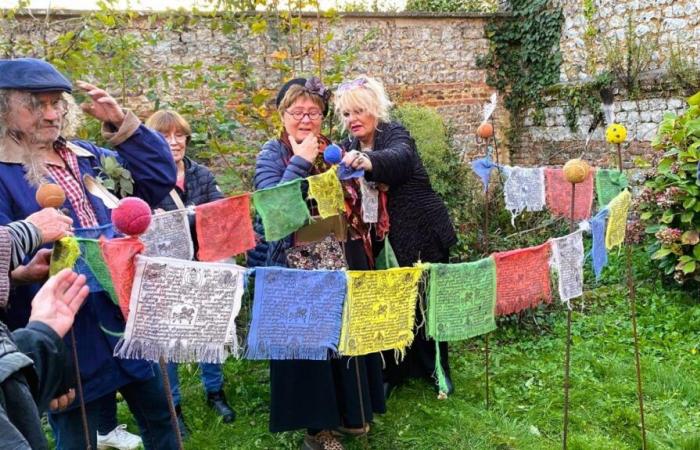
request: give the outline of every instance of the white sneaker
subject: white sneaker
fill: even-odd
[[[97,449],[100,450],[110,449],[125,450],[134,450],[140,448],[142,444],[141,438],[137,435],[131,433],[126,430],[127,426],[124,424],[120,424],[116,428],[106,435],[101,435],[97,432]]]

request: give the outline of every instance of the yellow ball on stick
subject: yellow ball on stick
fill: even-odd
[[[568,161],[563,168],[564,178],[569,182],[575,184],[581,183],[585,181],[588,176],[590,172],[590,165],[585,161],[577,158]]]
[[[606,139],[609,143],[617,144],[621,144],[626,140],[627,136],[627,132],[626,128],[622,125],[617,123],[613,123],[607,127],[605,135]]]

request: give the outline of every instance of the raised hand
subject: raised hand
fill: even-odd
[[[41,236],[43,244],[53,242],[63,237],[72,235],[72,225],[73,221],[70,217],[63,214],[54,208],[45,208],[28,216],[26,220],[38,228]]]
[[[349,167],[356,170],[361,169],[370,172],[372,169],[372,165],[371,161],[367,155],[363,153],[356,150],[353,150],[346,153],[342,160],[342,163]]]
[[[310,134],[300,143],[296,143],[295,138],[290,138],[290,141],[294,155],[298,155],[308,162],[313,163],[317,156],[319,152],[319,146],[318,139],[314,134]]]
[[[85,275],[79,275],[69,269],[63,269],[45,283],[37,293],[32,301],[32,309],[29,321],[40,321],[52,328],[62,338],[72,326],[75,315],[82,305],[89,292],[89,288],[86,284],[86,279]]]
[[[83,81],[78,80],[76,84],[79,88],[85,91],[90,97],[93,103],[83,103],[81,106],[84,112],[94,117],[102,122],[110,123],[117,128],[122,125],[125,115],[122,109],[114,98],[105,91],[93,85]]]

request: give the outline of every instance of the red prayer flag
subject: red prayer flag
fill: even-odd
[[[135,273],[135,259],[136,255],[142,253],[145,248],[144,244],[136,237],[131,236],[129,237],[119,238],[108,240],[101,236],[99,241],[105,262],[109,270],[118,299],[119,305],[125,321],[128,319],[130,299]]]
[[[246,193],[233,197],[227,198],[196,206],[196,227],[198,246],[197,258],[201,261],[218,261],[246,251],[255,246],[255,239],[250,212],[250,194]]]
[[[571,215],[571,207],[572,185],[564,178],[563,169],[557,168],[545,168],[546,192],[546,205],[553,215],[569,219]],[[575,193],[574,216],[574,220],[578,221],[590,218],[591,214],[594,188],[594,170],[591,169],[585,181],[576,185]]]
[[[549,262],[550,256],[550,243],[548,242],[539,246],[492,254],[496,263],[497,285],[497,299],[496,314],[503,315],[516,313],[526,308],[536,306],[542,302],[551,303],[552,299],[551,295]]]

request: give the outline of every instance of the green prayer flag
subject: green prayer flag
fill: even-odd
[[[429,264],[430,274],[427,301],[427,334],[437,341],[446,341],[463,340],[490,332],[496,329],[495,317],[496,297],[496,272],[494,260],[490,257],[475,262],[454,264]]]
[[[595,176],[596,193],[598,201],[599,209],[607,206],[609,202],[628,186],[628,180],[624,172],[621,172],[617,170],[603,169],[597,169]]]
[[[388,236],[384,239],[384,247],[377,257],[376,262],[376,269],[381,270],[392,268],[399,267],[399,264],[396,257],[392,247],[390,244]]]
[[[68,236],[69,237],[64,237],[54,243],[50,261],[49,274],[51,276],[55,275],[62,270],[66,268],[74,269],[73,268],[80,254],[80,249],[76,238]]]
[[[298,229],[304,226],[310,217],[309,212],[301,192],[301,179],[296,179],[270,188],[254,191],[253,200],[255,208],[262,220],[265,232],[265,240],[270,241],[277,241],[287,236]]]
[[[108,268],[105,262],[99,245],[99,241],[94,239],[88,239],[78,238],[83,258],[97,281],[108,294],[114,304],[118,305],[118,298],[114,288],[111,276]]]

